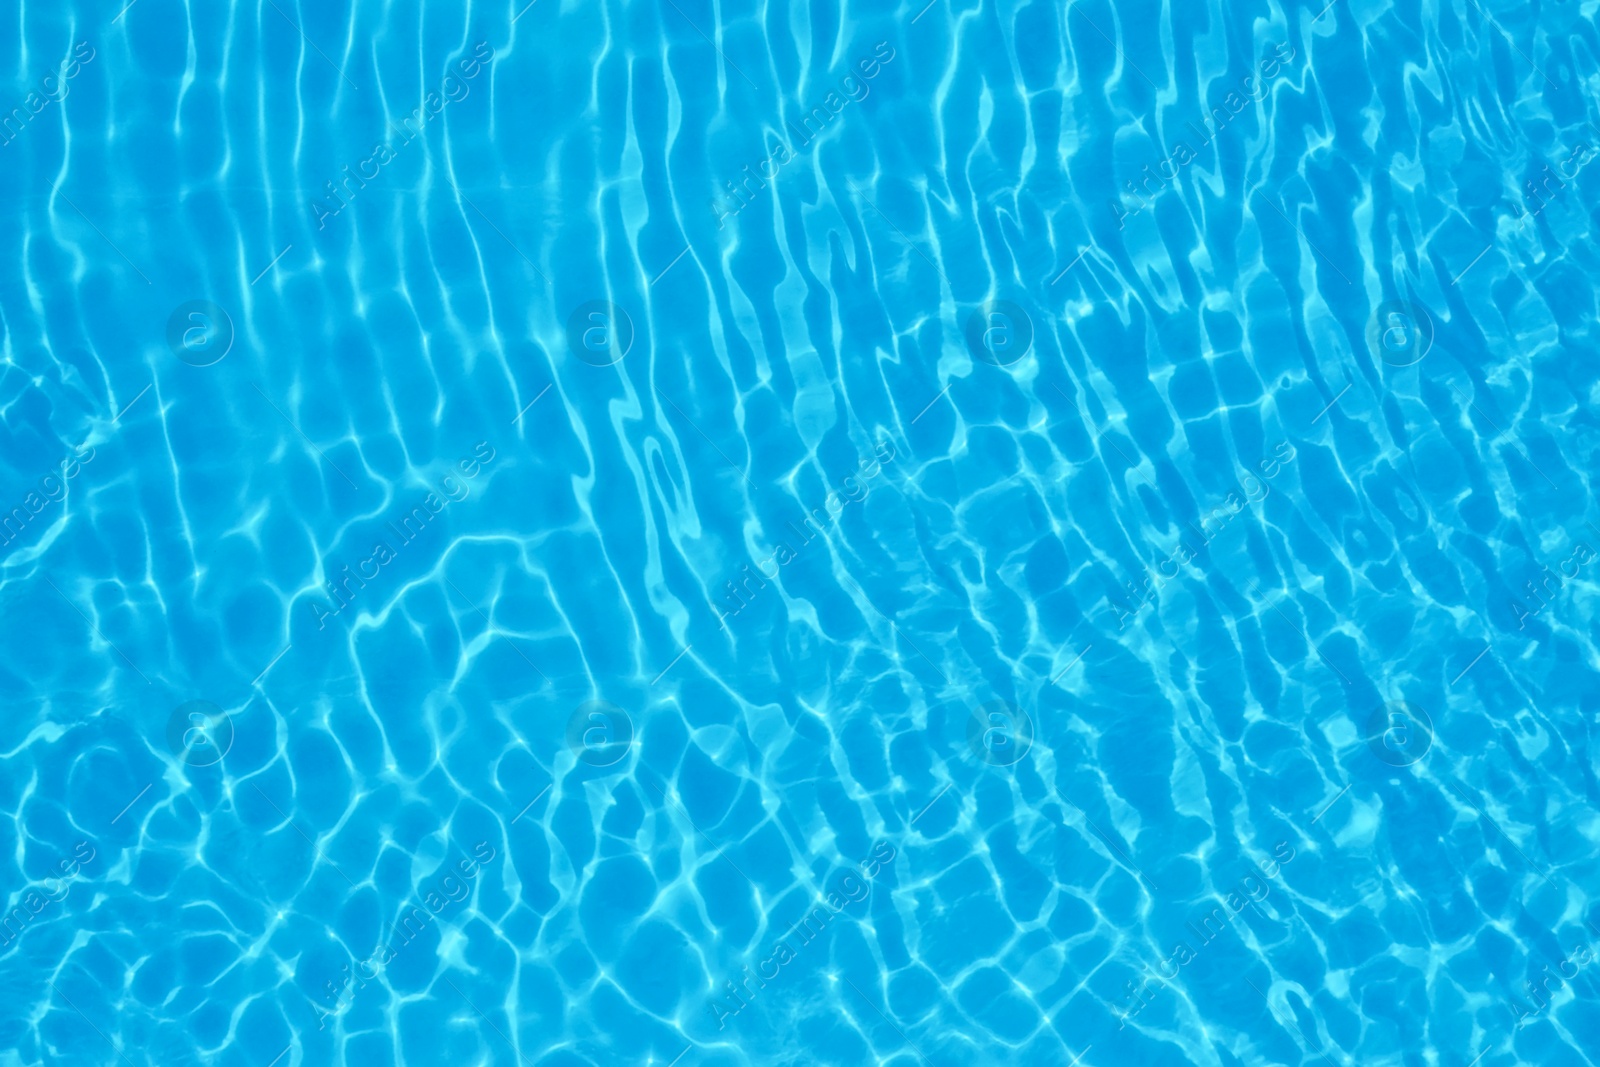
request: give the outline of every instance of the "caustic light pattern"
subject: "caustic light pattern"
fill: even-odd
[[[211,0],[60,0],[11,6],[0,31],[0,807],[0,1067],[321,1067],[327,1065],[1022,1067],[1591,1064],[1600,1048],[1600,766],[1589,744],[1600,707],[1599,355],[1600,39],[1592,0],[1529,5],[1502,0],[932,0],[804,3],[751,0]]]

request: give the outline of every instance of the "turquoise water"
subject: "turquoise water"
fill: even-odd
[[[59,2],[0,17],[0,241],[0,696],[0,1064],[1034,1065],[1588,1064],[1600,1048],[1600,827],[1595,755],[1600,366],[1594,341],[1600,51],[1595,2],[1071,4],[353,3]]]

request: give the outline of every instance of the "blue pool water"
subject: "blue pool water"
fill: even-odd
[[[0,442],[0,1065],[966,1065],[1591,1064],[1600,1052],[1600,820],[1597,815],[1600,367],[1595,340],[1600,51],[1593,0],[1525,6],[1504,1],[840,3],[60,0],[0,17]]]

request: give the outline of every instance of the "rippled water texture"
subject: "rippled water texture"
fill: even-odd
[[[1600,1056],[1600,781],[1597,777],[1600,388],[1594,207],[1600,196],[1600,40],[1596,0],[777,3],[704,1],[20,0],[0,15],[0,698],[0,1065],[921,1065],[1581,1065]]]

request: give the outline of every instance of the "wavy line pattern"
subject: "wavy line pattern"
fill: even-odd
[[[1596,4],[1490,0],[820,4],[722,2],[63,2],[0,19],[0,442],[0,1064],[919,1064],[1592,1063],[1600,931],[1595,720],[1600,559],[1594,222],[1600,107]]]

